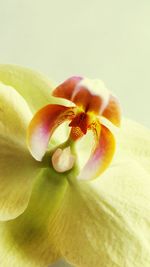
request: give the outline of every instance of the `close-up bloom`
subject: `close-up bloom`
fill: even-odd
[[[0,266],[7,267],[47,267],[62,258],[74,266],[79,267],[150,267],[150,196],[149,192],[150,182],[150,130],[143,126],[123,116],[120,103],[115,95],[107,89],[102,81],[78,76],[74,76],[57,85],[41,74],[26,68],[14,65],[0,65],[0,216]]]

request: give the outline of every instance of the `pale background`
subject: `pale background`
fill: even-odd
[[[19,64],[33,68],[43,72],[53,79],[59,82],[74,74],[78,75],[82,75],[93,78],[101,78],[111,90],[117,94],[122,104],[124,114],[150,127],[150,26],[150,0],[66,0],[0,0],[0,63],[12,63]],[[63,262],[61,264],[56,266],[63,266]]]

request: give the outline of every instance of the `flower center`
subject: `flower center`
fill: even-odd
[[[105,122],[101,119],[104,118],[116,126],[119,126],[121,118],[120,106],[115,96],[109,91],[105,87],[101,81],[97,80],[91,80],[80,77],[72,77],[54,89],[52,95],[58,97],[66,99],[72,102],[73,105],[67,106],[59,104],[51,104],[47,105],[38,111],[32,119],[28,128],[27,137],[29,150],[34,158],[38,161],[42,161],[48,147],[49,142],[54,132],[58,126],[64,122],[69,121],[69,127],[71,127],[68,139],[58,147],[50,152],[51,158],[51,163],[53,167],[57,172],[62,173],[70,170],[72,171],[77,170],[76,175],[78,180],[79,179],[85,180],[94,179],[104,172],[109,165],[113,157],[115,150],[115,137]],[[92,148],[91,155],[82,169],[78,168],[78,160],[75,162],[76,141],[83,137],[87,132],[89,130],[93,132],[94,140],[94,144]],[[93,90],[99,94],[92,93]],[[49,163],[49,158],[47,162]]]
[[[89,118],[88,120],[88,115],[84,112],[80,112],[80,113],[76,115],[74,119],[73,119],[69,125],[71,127],[79,127],[83,133],[84,134],[86,134],[88,126],[89,121],[88,123]]]
[[[75,157],[72,153],[70,147],[71,146],[66,147],[65,149],[57,148],[55,152],[53,153],[52,158],[52,164],[55,170],[58,172],[62,173],[67,171],[73,168],[75,161]]]

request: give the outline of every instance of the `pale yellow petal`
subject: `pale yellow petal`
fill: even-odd
[[[44,75],[38,72],[22,66],[7,64],[0,64],[0,81],[7,85],[11,86],[17,90],[20,95],[25,99],[29,106],[32,113],[35,113],[40,109],[46,105],[51,104],[59,104],[66,105],[70,106],[71,102],[64,99],[54,97],[51,95],[52,91],[55,87],[55,84],[48,78]],[[64,140],[68,137],[69,128],[63,125],[62,126],[62,127],[58,129],[57,134],[57,136],[53,138],[52,142],[56,143],[57,142],[62,143],[60,142]]]
[[[52,263],[61,258],[59,247],[55,246],[54,238],[57,233],[55,230],[56,226],[54,218],[59,214],[59,210],[66,188],[67,183],[63,176],[59,177],[58,173],[53,173],[48,169],[44,169],[41,173],[38,178],[34,187],[31,199],[27,208],[23,214],[14,220],[7,222],[0,223],[0,262],[1,266],[6,267],[48,267]],[[49,235],[48,227],[51,223],[52,227],[51,235]]]
[[[150,146],[149,145],[149,131],[145,128],[133,122],[123,121],[122,131],[118,135],[118,148],[112,165],[97,180],[86,183],[70,184],[63,203],[61,211],[57,217],[57,231],[56,242],[59,247],[62,254],[67,261],[78,267],[89,267],[93,266],[100,267],[150,267],[150,197],[149,190],[150,186],[149,155]]]
[[[31,111],[35,112],[44,106],[48,104],[57,102],[58,103],[67,103],[63,100],[57,99],[51,96],[52,88],[53,90],[55,86],[53,82],[41,73],[35,71],[28,68],[22,67],[17,65],[1,64],[0,65],[0,81],[7,85],[9,85],[15,88],[23,97],[27,102],[31,110]]]
[[[133,162],[129,163],[124,162],[119,168],[117,166],[105,174],[99,181],[89,184],[83,184],[76,187],[72,186],[68,191],[61,211],[55,220],[57,225],[56,230],[56,243],[65,259],[72,264],[79,267],[103,266],[106,267],[150,267],[150,198],[149,193],[150,181],[149,176],[145,175],[145,172]],[[52,229],[50,225],[50,234]]]
[[[115,162],[121,161],[122,157],[124,156],[128,158],[130,157],[143,167],[150,175],[150,129],[147,128],[138,123],[128,119],[123,119],[121,127],[121,129],[116,132],[117,144],[118,142],[117,148]]]
[[[27,104],[21,96],[11,87],[0,84],[0,220],[5,220],[13,218],[17,216],[24,211],[28,203],[30,196],[34,179],[38,170],[36,166],[36,162],[32,158],[29,153],[27,149],[26,142],[26,131],[27,127],[32,115]]]

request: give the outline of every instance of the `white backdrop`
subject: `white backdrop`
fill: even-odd
[[[122,104],[124,114],[150,127],[150,14],[150,0],[144,0],[77,0],[0,0],[0,63],[13,63],[28,66],[43,72],[53,79],[59,82],[74,74],[84,75],[93,78],[101,78],[111,90],[117,94]]]

